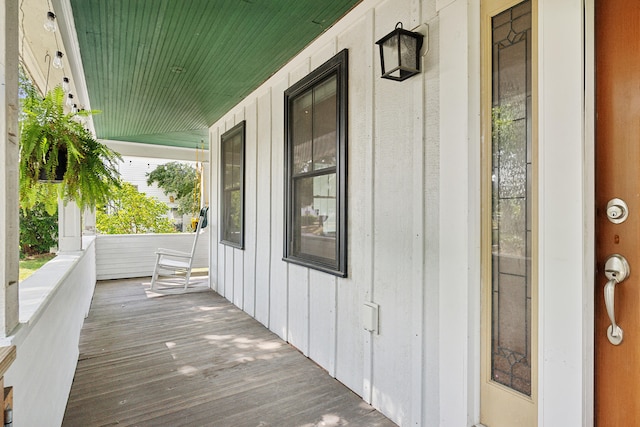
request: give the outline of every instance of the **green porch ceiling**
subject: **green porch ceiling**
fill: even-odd
[[[201,140],[208,144],[207,128],[243,99],[361,0],[71,0],[72,7],[92,110],[102,111],[93,117],[98,138],[192,148],[199,147]]]

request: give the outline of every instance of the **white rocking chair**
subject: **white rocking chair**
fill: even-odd
[[[194,258],[198,240],[201,230],[207,226],[207,221],[208,207],[203,207],[200,212],[197,225],[195,232],[194,241],[190,252],[184,252],[163,248],[159,248],[156,252],[157,258],[151,282],[151,289],[155,291],[158,278],[162,271],[166,275],[176,275],[179,273],[185,273],[184,291],[186,291],[189,283]]]

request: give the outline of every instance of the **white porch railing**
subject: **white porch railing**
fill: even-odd
[[[70,389],[73,381],[79,353],[78,347],[80,332],[85,318],[88,313],[96,282],[95,267],[95,238],[83,238],[84,250],[59,255],[21,283],[19,293],[20,323],[11,336],[1,339],[0,345],[16,345],[17,357],[5,375],[5,385],[14,386],[14,426],[45,426],[61,425]]]
[[[151,276],[155,265],[156,258],[155,251],[160,247],[169,248],[180,251],[190,252],[195,237],[193,233],[174,233],[170,234],[143,234],[121,235],[97,235],[96,249],[97,263],[97,279],[102,280]],[[197,268],[208,267],[209,233],[205,231],[199,237],[193,267]]]

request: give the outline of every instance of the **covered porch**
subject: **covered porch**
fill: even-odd
[[[363,425],[440,426],[525,425],[511,419],[502,425],[488,421],[481,407],[486,401],[504,409],[506,401],[486,393],[493,341],[492,324],[480,321],[495,297],[491,285],[491,202],[489,161],[491,108],[482,101],[493,85],[482,58],[490,56],[487,0],[266,0],[173,2],[169,0],[6,0],[0,10],[0,185],[0,277],[0,346],[16,345],[18,356],[5,375],[5,385],[14,386],[14,425],[36,426],[104,424],[159,425]],[[536,261],[517,264],[529,268],[537,288],[517,287],[510,295],[520,302],[518,330],[532,355],[531,396],[513,394],[531,409],[526,425],[594,425],[594,305],[595,249],[593,59],[595,5],[592,0],[531,1],[533,63],[516,67],[530,72],[535,123],[517,128],[537,135],[536,150],[520,150],[518,182],[536,194],[520,204],[534,213],[512,223],[522,236],[537,239],[529,250]],[[141,254],[151,254],[159,244],[142,247],[117,242],[118,238],[91,235],[79,211],[65,211],[60,222],[66,249],[32,279],[18,283],[18,122],[17,65],[25,65],[40,89],[50,88],[67,77],[78,108],[103,110],[86,124],[98,139],[124,155],[193,160],[196,147],[207,149],[205,194],[211,208],[203,261],[210,273],[205,292],[158,296],[147,293],[148,267],[141,268]],[[301,81],[322,95],[320,73],[333,63],[330,77],[345,83],[328,92],[336,101],[335,127],[337,164],[319,167],[304,179],[336,174],[348,185],[333,194],[312,194],[341,202],[340,221],[296,202],[312,198],[294,194],[290,111],[306,118],[311,111],[284,102]],[[242,245],[224,240],[224,170],[223,139],[239,126],[244,130],[242,156]],[[402,83],[382,78],[378,41],[399,25],[425,36],[419,55],[420,73]],[[322,238],[336,236],[336,267],[327,268],[326,257],[286,258],[303,223],[297,215],[320,219]],[[56,12],[57,31],[46,34],[41,23],[50,8]],[[60,70],[50,65],[58,51],[64,54]],[[502,0],[495,13],[518,6]],[[321,193],[315,183],[299,189]],[[535,168],[524,161],[533,152]],[[29,26],[40,33],[25,37]]]
[[[63,426],[121,425],[308,426],[394,426],[389,420],[307,358],[227,300],[208,288],[208,276],[194,277],[192,291],[181,295],[159,294],[149,290],[149,278],[102,281],[97,283],[90,311],[81,332],[79,361],[63,422]]]

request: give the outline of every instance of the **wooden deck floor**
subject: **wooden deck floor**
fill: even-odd
[[[195,292],[179,295],[157,295],[148,291],[148,280],[99,281],[90,312],[82,330],[79,361],[64,419],[63,426],[108,426],[112,425],[161,426],[261,426],[391,426],[395,425],[315,364],[253,319],[212,291]]]

